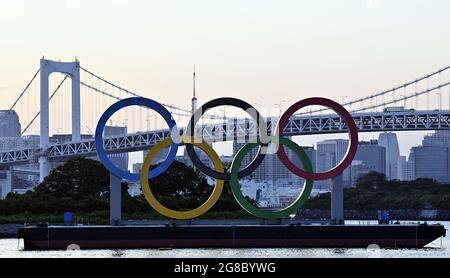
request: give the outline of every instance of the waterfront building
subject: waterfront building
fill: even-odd
[[[400,155],[399,146],[396,134],[391,132],[384,132],[379,135],[378,145],[385,147],[386,157],[386,178],[389,180],[397,178],[397,162]]]
[[[157,153],[152,161],[151,165],[156,165],[164,161],[166,158],[170,150],[170,148],[164,148]],[[143,161],[144,161],[148,154],[148,151],[150,150],[144,150],[143,153]]]
[[[351,186],[355,186],[358,180],[361,176],[370,172],[376,172],[386,174],[386,154],[384,146],[379,146],[377,140],[371,140],[369,141],[362,141],[358,143],[358,149],[356,153],[355,157],[352,163],[350,173]]]
[[[403,181],[410,181],[415,179],[415,174],[414,161],[406,160],[406,156],[400,156],[398,160],[397,166],[398,174],[397,179]]]
[[[12,181],[11,170],[0,170],[0,199],[4,199],[5,198],[7,194],[9,194],[12,190],[11,185],[12,187]]]
[[[347,151],[349,141],[344,139],[333,139],[329,140],[321,141],[317,143],[316,160],[316,172],[326,172],[334,167],[342,160],[345,155]],[[330,180],[323,180],[321,181],[315,181],[315,187],[324,189],[330,187]],[[350,180],[349,169],[347,169],[342,173],[343,177],[343,182],[344,186],[350,186]]]
[[[414,162],[414,174],[415,178],[428,178],[437,180],[437,181],[446,183],[450,182],[450,164],[448,160],[450,151],[450,148],[445,147],[429,146],[425,147],[421,146],[411,148],[410,161]]]
[[[276,181],[280,179],[293,179],[298,181],[301,179],[294,175],[281,163],[274,149],[271,153],[266,154],[263,161],[258,167],[248,178],[257,181],[265,181],[269,180]],[[258,148],[255,147],[245,156],[241,163],[241,169],[247,166],[256,156]],[[233,143],[233,153],[235,157],[237,153],[246,143],[244,142],[239,142],[235,140]],[[297,161],[296,157],[290,149],[285,148],[289,158],[293,161]],[[302,163],[296,162],[300,165]]]
[[[143,163],[134,163],[132,166],[132,173],[137,174],[139,174],[141,170],[142,166]]]
[[[409,160],[414,166],[414,178],[430,178],[438,181],[447,183],[450,182],[450,131],[446,130],[440,130],[423,137],[422,146],[412,147]]]
[[[351,164],[350,170],[351,174],[351,184],[354,188],[355,187],[359,179],[363,176],[371,172],[375,172],[375,169],[374,165],[368,165],[363,163],[365,162],[358,160],[353,160]]]
[[[425,147],[450,147],[450,130],[438,130],[433,133],[424,136],[423,140],[422,141],[422,146]]]
[[[0,138],[5,137],[17,138],[21,136],[21,127],[18,114],[13,110],[0,110]]]

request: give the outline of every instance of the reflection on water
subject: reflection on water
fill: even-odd
[[[18,239],[0,239],[0,257],[28,257],[26,258],[41,257],[57,258],[62,257],[72,258],[85,257],[106,257],[125,258],[129,257],[144,258],[231,258],[239,257],[240,258],[320,258],[324,257],[335,258],[348,258],[353,257],[374,258],[393,257],[391,258],[408,257],[445,257],[450,258],[450,234],[446,237],[435,241],[429,244],[426,248],[418,249],[380,249],[375,246],[370,246],[366,249],[324,248],[311,248],[307,249],[295,248],[285,248],[257,249],[253,248],[245,249],[176,249],[170,250],[148,249],[118,250],[78,250],[75,247],[65,251],[23,251],[23,242],[18,243]],[[445,225],[446,229],[450,230],[450,221],[445,222],[439,222]],[[355,223],[353,220],[349,223]],[[435,222],[428,222],[431,224]]]

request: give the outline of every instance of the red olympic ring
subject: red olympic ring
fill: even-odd
[[[295,103],[287,109],[285,113],[281,116],[276,128],[276,134],[281,137],[283,136],[283,132],[291,116],[300,109],[312,105],[318,105],[328,107],[342,117],[347,127],[349,135],[349,145],[345,156],[339,164],[327,172],[317,173],[306,172],[295,165],[288,157],[282,144],[279,144],[277,154],[281,162],[294,174],[307,180],[321,180],[330,179],[339,175],[349,166],[350,166],[357,150],[358,144],[358,134],[357,127],[350,113],[342,106],[336,102],[329,99],[318,97],[314,97],[301,100]]]

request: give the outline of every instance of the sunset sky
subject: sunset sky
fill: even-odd
[[[37,69],[42,55],[50,59],[73,60],[76,56],[83,66],[124,86],[156,100],[186,108],[190,106],[192,64],[197,68],[199,104],[220,96],[239,97],[260,107],[272,107],[281,100],[286,100],[286,105],[310,96],[323,96],[337,99],[363,96],[400,84],[450,64],[450,0],[392,0],[266,1],[262,0],[246,1],[214,1],[210,0],[174,1],[76,1],[27,1],[1,1],[0,10],[0,109],[8,108]],[[408,139],[402,146],[403,153],[419,141],[421,133],[414,133],[418,136],[400,135]]]

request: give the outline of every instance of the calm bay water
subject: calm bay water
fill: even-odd
[[[343,248],[339,249],[333,248],[328,249],[322,248],[301,249],[297,248],[261,249],[179,249],[168,250],[148,249],[118,250],[80,250],[58,251],[23,251],[23,242],[16,239],[0,239],[0,257],[47,258],[106,258],[110,257],[161,258],[236,258],[321,258],[325,257],[336,258],[349,258],[353,257],[376,258],[393,257],[391,258],[414,257],[445,257],[450,258],[450,233],[446,237],[434,241],[425,248],[421,249],[347,249]],[[450,231],[450,221],[438,222],[445,225],[446,229]],[[345,223],[358,223],[358,221],[348,221]],[[427,222],[433,224],[437,222]]]

